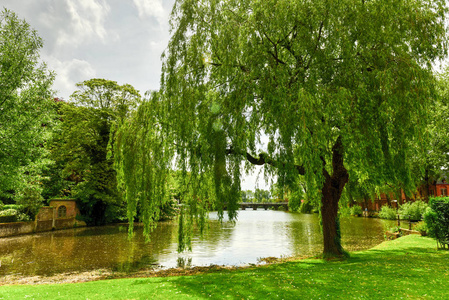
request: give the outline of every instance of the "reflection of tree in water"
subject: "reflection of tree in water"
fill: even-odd
[[[177,262],[177,266],[178,268],[182,268],[191,267],[192,265],[192,257],[178,257]]]
[[[383,236],[385,227],[383,220],[357,217],[343,217],[340,219],[341,225],[342,245],[349,251],[357,251],[371,248],[380,243],[384,240]],[[322,238],[321,231],[317,214],[300,214],[296,216],[287,224],[289,237],[294,245],[296,255],[309,255],[319,253],[322,249]]]
[[[151,242],[147,244],[141,232],[143,227],[136,226],[134,236],[129,240],[126,226],[110,226],[86,228],[43,233],[19,237],[3,238],[0,244],[0,275],[14,274],[29,275],[47,275],[77,271],[90,271],[96,269],[110,269],[114,271],[130,272],[141,269],[153,268],[155,264],[166,264],[170,267],[188,267],[199,264],[206,265],[218,260],[222,263],[248,262],[259,257],[289,255],[311,255],[321,251],[321,238],[318,215],[312,215],[257,211],[241,212],[241,220],[235,224],[228,222],[221,223],[212,217],[208,228],[201,237],[198,230],[194,230],[193,245],[193,253],[176,254],[177,240],[177,224],[173,222],[161,222],[151,235]],[[357,218],[342,218],[342,241],[347,249],[357,250],[361,247],[370,248],[382,241],[384,229],[381,220]],[[259,245],[261,236],[266,234],[264,247]]]
[[[123,272],[128,273],[133,272],[144,269],[147,269],[152,266],[157,266],[157,261],[151,256],[146,254],[142,256],[137,260],[133,259],[118,263],[110,269],[113,271],[116,272]]]
[[[228,244],[232,237],[233,233],[235,229],[235,222],[231,222],[223,220],[221,223],[219,220],[210,220],[204,231],[202,236],[198,228],[194,228],[194,241],[203,241],[201,240],[207,241],[207,243],[210,247],[215,248],[220,245],[224,245]],[[193,245],[193,251],[195,251],[195,245]]]
[[[58,265],[64,269],[66,257],[71,257],[74,246],[74,233],[70,230],[65,231],[51,232],[2,239],[0,246],[0,260],[2,264],[0,271],[2,275],[10,274],[33,275],[51,275],[59,271]],[[61,232],[65,232],[66,237],[62,237]]]
[[[384,220],[359,217],[348,216],[341,219],[342,241],[343,247],[349,251],[356,251],[363,250],[371,248],[380,243],[384,240],[385,224]],[[395,224],[395,221],[391,221],[386,223],[388,223]]]
[[[287,238],[293,245],[292,254],[301,256],[304,255],[313,255],[319,253],[322,249],[322,238],[321,231],[317,214],[304,214],[290,213],[291,220],[290,220],[284,224]]]
[[[104,268],[118,271],[129,272],[144,268],[152,268],[157,264],[159,255],[170,255],[176,249],[177,235],[177,225],[173,222],[160,222],[151,235],[151,242],[146,243],[141,231],[144,229],[136,224],[134,236],[129,240],[126,225],[83,228],[71,230],[65,230],[18,237],[5,238],[0,245],[0,260],[2,264],[0,274],[4,275],[13,273],[25,275],[50,275],[58,273],[77,271],[85,271]],[[198,230],[195,231],[194,242],[204,240],[213,247],[218,247],[230,239],[232,229],[232,225],[227,222],[221,223],[215,220],[209,224],[209,228],[201,238]],[[192,258],[186,257],[183,262],[179,260],[178,265],[192,266]]]
[[[2,267],[0,271],[2,275],[15,273],[25,275],[47,275],[75,271],[85,271],[103,268],[109,269],[111,268],[124,270],[136,268],[153,267],[156,261],[157,254],[169,248],[171,244],[176,243],[176,226],[168,222],[161,222],[151,236],[151,243],[146,243],[141,232],[142,228],[136,225],[136,234],[129,240],[127,232],[118,226],[95,227],[51,232],[27,236],[3,239],[0,248]]]

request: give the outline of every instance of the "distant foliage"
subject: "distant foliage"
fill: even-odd
[[[398,213],[399,213],[401,218],[404,219],[408,219],[410,218],[412,220],[417,221],[421,220],[428,206],[425,202],[421,201],[416,201],[414,202],[407,202],[400,206]]]
[[[439,247],[444,249],[449,248],[449,197],[438,197],[436,198],[431,198],[429,202],[430,207],[426,211],[424,215],[424,219],[427,227],[427,232],[429,236],[436,239]]]
[[[168,220],[173,219],[178,216],[178,215],[180,211],[178,204],[176,200],[168,200],[168,201],[164,203],[160,209],[161,209],[160,216],[160,220]]]
[[[351,207],[350,214],[354,216],[358,216],[362,214],[363,213],[362,209],[359,205],[355,205]]]
[[[397,213],[395,209],[388,206],[382,206],[380,211],[379,214],[379,218],[384,219],[386,219],[393,220],[397,218]]]

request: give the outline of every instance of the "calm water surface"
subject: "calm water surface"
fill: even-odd
[[[106,269],[117,271],[131,271],[158,266],[167,267],[175,267],[183,265],[195,266],[222,265],[239,265],[258,262],[259,258],[266,257],[297,256],[319,254],[322,250],[322,239],[317,215],[299,214],[277,211],[248,210],[239,212],[238,221],[234,224],[227,222],[220,223],[213,212],[210,216],[211,221],[209,230],[201,237],[195,233],[192,245],[192,252],[177,253],[177,224],[173,222],[162,222],[152,234],[150,243],[146,243],[142,235],[142,228],[137,227],[135,236],[129,241],[127,233],[127,227],[119,225],[66,230],[16,237],[0,239],[0,275],[51,275],[60,273]],[[346,217],[341,220],[343,246],[349,251],[364,250],[383,242],[385,229],[393,223],[377,219]]]

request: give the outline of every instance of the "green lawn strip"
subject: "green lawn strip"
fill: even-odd
[[[317,299],[321,298],[338,299],[398,299],[402,298],[423,299],[427,298],[438,299],[449,299],[449,251],[437,251],[435,240],[412,235],[393,241],[385,242],[370,250],[353,253],[350,259],[343,261],[324,261],[320,259],[310,259],[267,266],[231,271],[223,271],[191,276],[148,278],[138,278],[107,280],[83,283],[25,286],[0,286],[0,299],[190,299]]]

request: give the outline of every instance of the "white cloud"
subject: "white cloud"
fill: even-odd
[[[54,70],[57,75],[53,87],[56,91],[56,96],[61,97],[66,99],[76,90],[75,84],[82,81],[95,77],[96,73],[94,69],[89,62],[83,60],[75,59],[65,61],[61,61],[53,57],[44,57],[49,69]]]
[[[98,38],[101,40],[105,40],[107,33],[105,26],[105,21],[110,9],[109,5],[107,4],[105,0],[66,0],[66,7],[68,14],[69,20],[66,20],[68,23],[64,30],[60,30],[56,45],[60,46],[66,44],[77,45],[91,39]]]
[[[140,18],[144,18],[145,16],[154,17],[160,22],[165,19],[167,18],[166,13],[164,9],[162,4],[162,0],[133,0],[134,4],[136,7],[138,11],[139,15]]]

